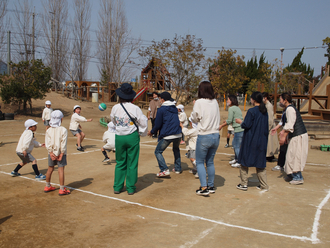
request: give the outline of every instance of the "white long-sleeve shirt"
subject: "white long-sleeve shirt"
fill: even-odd
[[[53,152],[55,156],[57,156],[62,153],[66,155],[67,147],[67,138],[68,134],[66,128],[62,126],[58,127],[51,127],[46,131],[45,138],[45,146],[49,153]]]
[[[296,112],[294,108],[292,107],[287,107],[285,111],[286,111],[286,116],[287,122],[282,124],[284,124],[283,130],[288,131],[292,133],[294,132],[294,125],[296,121]]]
[[[53,111],[53,110],[54,109],[50,108],[45,107],[42,114],[42,120],[50,120],[51,118],[51,116],[50,116]]]
[[[187,116],[185,112],[180,112],[178,113],[179,121],[184,125],[182,126],[187,127],[189,123],[188,120]]]
[[[74,131],[78,129],[80,122],[87,122],[87,119],[85,117],[81,116],[76,113],[74,113],[71,118],[71,120],[70,124],[69,129]]]
[[[30,130],[25,130],[20,137],[18,144],[16,148],[16,152],[23,153],[23,151],[26,151],[27,153],[31,153],[34,147],[40,147],[41,145],[36,139],[34,136],[33,132]]]
[[[205,135],[215,133],[219,133],[220,117],[220,112],[219,108],[218,103],[215,98],[211,100],[209,99],[199,99],[195,102],[191,116],[192,122],[198,123],[197,129],[199,130],[199,135]]]
[[[186,140],[187,138],[187,144],[186,148],[189,150],[196,150],[196,145],[198,133],[198,130],[195,128],[188,129],[188,128],[183,127],[182,130],[183,135],[184,133]]]
[[[128,135],[136,131],[137,129],[133,122],[130,119],[121,105],[121,104],[117,104],[113,106],[110,116],[111,120],[114,124],[116,127],[116,134],[119,135]],[[139,128],[139,133],[142,137],[147,135],[148,127],[148,118],[144,115],[139,107],[131,103],[125,102],[123,105],[132,118],[134,119]]]

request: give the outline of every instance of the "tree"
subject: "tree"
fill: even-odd
[[[75,67],[77,71],[77,78],[80,82],[86,79],[88,65],[90,50],[90,38],[89,31],[91,15],[91,8],[89,0],[74,0],[74,12],[75,12],[73,24],[73,29],[74,41],[73,52],[75,55]]]
[[[4,55],[4,53],[2,48],[5,46],[5,42],[6,32],[8,29],[8,22],[5,21],[6,13],[7,15],[7,10],[8,0],[0,0],[0,52],[0,59],[2,59]]]
[[[12,76],[1,76],[0,81],[1,90],[0,95],[3,101],[7,104],[12,103],[16,104],[23,105],[23,112],[26,113],[27,107],[28,102],[30,106],[31,113],[32,115],[32,99],[40,99],[44,98],[46,94],[51,87],[49,83],[51,76],[51,68],[45,66],[42,61],[38,59],[39,60],[26,61],[22,61],[16,64],[11,62]]]
[[[204,54],[205,50],[202,45],[202,39],[198,39],[193,35],[187,35],[183,37],[175,35],[172,41],[165,39],[159,42],[155,42],[150,46],[139,50],[139,54],[142,59],[150,60],[154,57],[161,60],[163,64],[171,74],[171,77],[175,83],[174,89],[176,94],[176,101],[178,101],[184,92],[189,97],[195,95],[199,83],[203,77],[206,69],[206,63]]]
[[[219,49],[217,58],[214,59],[209,71],[210,80],[214,88],[215,92],[221,95],[226,94],[235,94],[239,91],[244,81],[248,78],[245,76],[244,69],[245,67],[244,56],[239,56],[238,54],[235,58],[236,50],[225,50],[223,47],[221,51]]]
[[[99,20],[97,37],[98,41],[98,48],[97,57],[100,62],[99,71],[101,75],[107,75],[107,82],[122,82],[127,81],[132,78],[132,74],[128,64],[132,62],[130,58],[132,54],[138,47],[140,43],[140,39],[134,39],[130,38],[130,32],[128,28],[127,22],[124,10],[124,4],[122,1],[114,0],[101,0],[101,5],[99,13]]]
[[[327,45],[327,53],[323,55],[325,56],[323,57],[327,57],[328,59],[327,65],[330,65],[330,38],[328,37],[326,37],[326,38],[321,41],[323,41],[323,45]]]
[[[45,63],[51,67],[52,71],[52,78],[58,81],[62,81],[65,79],[64,68],[66,64],[66,55],[69,51],[69,31],[66,25],[68,18],[68,5],[67,0],[46,0],[42,2],[44,8],[44,12],[42,20],[42,24],[43,32],[45,36],[45,43],[44,49],[46,54],[45,59]]]

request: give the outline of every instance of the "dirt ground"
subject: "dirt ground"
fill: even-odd
[[[111,106],[104,112],[97,110],[98,103],[78,102],[53,93],[47,95],[47,100],[51,100],[53,109],[60,109],[66,114],[62,125],[68,129],[73,106],[77,103],[83,107],[81,115],[95,120],[82,124],[86,137],[83,143],[86,152],[78,152],[75,146],[76,140],[69,132],[68,145],[68,165],[65,169],[65,184],[73,189],[71,195],[59,197],[58,190],[46,194],[42,191],[46,183],[34,180],[34,174],[30,163],[20,170],[22,177],[11,177],[10,173],[19,162],[15,149],[19,138],[24,129],[24,122],[30,116],[15,116],[15,120],[0,121],[0,230],[0,247],[183,247],[330,247],[329,225],[330,221],[330,153],[310,148],[306,167],[303,173],[305,181],[303,185],[293,186],[283,180],[283,173],[270,171],[276,163],[267,163],[267,175],[270,188],[269,192],[261,192],[255,187],[259,184],[253,167],[250,171],[248,192],[235,189],[239,181],[239,169],[230,167],[228,163],[232,158],[233,152],[232,148],[224,148],[227,139],[221,134],[220,145],[215,158],[216,175],[215,179],[216,193],[206,197],[196,195],[195,190],[200,186],[199,180],[189,173],[190,163],[185,156],[185,146],[180,146],[183,174],[173,174],[168,178],[157,178],[158,167],[154,152],[157,141],[148,137],[141,138],[141,148],[139,162],[139,175],[136,194],[128,195],[126,191],[118,195],[113,194],[113,183],[115,163],[115,153],[110,153],[111,163],[102,163],[103,157],[100,149],[103,145],[102,135],[105,130],[99,123],[99,118],[110,114]],[[43,143],[45,130],[41,118],[41,113],[46,99],[32,102],[36,110],[34,119],[39,123],[36,133],[37,140]],[[32,155],[37,158],[40,171],[45,174],[47,170],[47,151],[43,148],[33,149]],[[173,156],[170,148],[163,152],[167,163],[173,169]],[[330,140],[310,140],[309,145],[330,144]],[[57,171],[52,176],[52,184],[59,188]],[[227,113],[221,108],[221,119],[225,120]],[[190,114],[192,107],[188,106],[185,111]]]

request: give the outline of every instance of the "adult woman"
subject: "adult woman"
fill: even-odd
[[[113,106],[110,116],[111,120],[116,127],[115,143],[116,153],[116,163],[114,183],[114,193],[119,194],[124,186],[125,178],[126,176],[126,189],[129,195],[133,195],[135,191],[138,173],[138,164],[140,145],[139,147],[140,138],[139,133],[143,136],[145,136],[147,131],[148,119],[142,112],[140,108],[133,104],[131,102],[136,94],[131,85],[127,83],[123,83],[120,88],[116,89],[116,93],[119,97],[119,101],[120,103]]]
[[[269,162],[275,162],[277,161],[274,156],[276,154],[278,154],[279,148],[278,150],[279,144],[277,136],[271,135],[271,130],[276,127],[274,120],[274,115],[273,106],[270,102],[269,94],[266,92],[264,92],[262,93],[263,97],[263,102],[264,102],[267,109],[268,117],[269,129],[268,142],[267,147],[266,160]]]
[[[255,106],[249,109],[247,113],[243,122],[240,119],[236,119],[236,122],[240,124],[244,131],[240,152],[238,157],[238,161],[241,165],[240,171],[241,183],[237,185],[237,188],[241,190],[247,190],[248,180],[248,167],[256,167],[257,175],[260,184],[257,188],[261,190],[268,190],[266,171],[266,155],[268,136],[268,117],[267,110],[263,102],[263,98],[261,92],[254,92],[251,96],[251,103]]]
[[[197,195],[207,195],[210,193],[215,193],[214,180],[215,173],[214,164],[214,157],[219,144],[220,134],[219,136],[220,113],[218,104],[216,100],[212,85],[209,81],[204,81],[200,83],[198,91],[198,100],[194,104],[193,110],[191,114],[191,118],[192,122],[198,123],[198,135],[196,145],[196,158],[197,170],[201,186],[196,192]],[[207,168],[207,176],[204,164],[204,160]]]
[[[238,168],[241,166],[240,165],[237,161],[240,150],[240,148],[244,131],[244,129],[242,129],[241,125],[235,122],[235,119],[239,119],[243,120],[242,115],[241,109],[238,107],[238,103],[237,98],[235,95],[229,95],[227,101],[227,102],[229,106],[228,113],[228,117],[226,121],[224,121],[224,123],[219,126],[219,130],[221,130],[224,126],[228,125],[232,125],[234,129],[234,138],[232,143],[234,150],[235,154],[235,158],[234,160],[229,162],[233,168],[234,167]]]

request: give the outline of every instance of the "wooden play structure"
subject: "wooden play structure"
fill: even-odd
[[[308,94],[302,94],[302,89],[301,85],[299,85],[297,94],[292,94],[292,99],[296,101],[296,106],[298,110],[302,113],[302,119],[319,120],[330,120],[330,82],[329,67],[328,67],[325,74],[322,78],[318,83],[318,84],[314,86],[314,82],[309,84],[309,89]],[[280,95],[277,91],[278,87],[278,83],[276,83],[274,93],[269,95],[274,99],[274,103],[276,103]],[[258,90],[262,92],[264,91],[264,85],[259,83],[258,86]],[[277,105],[278,104],[274,104],[274,113],[276,113]]]

